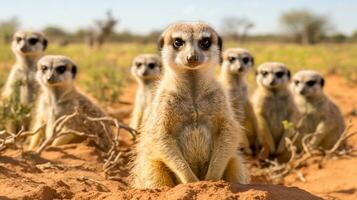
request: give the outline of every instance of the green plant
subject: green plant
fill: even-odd
[[[33,105],[33,103],[28,104],[24,104],[20,102],[20,90],[22,85],[23,87],[23,82],[21,81],[16,81],[13,87],[13,92],[9,99],[3,99],[0,106],[0,130],[5,128],[6,123],[11,123],[17,127],[21,127],[22,123],[26,120],[30,118],[31,112]]]

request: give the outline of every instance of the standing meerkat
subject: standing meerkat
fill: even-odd
[[[202,23],[177,23],[168,27],[163,33],[159,40],[164,70],[149,112],[148,120],[144,124],[137,145],[137,156],[135,160],[133,169],[134,187],[139,188],[156,188],[164,186],[174,186],[180,183],[187,183],[202,180],[217,180],[222,179],[232,182],[247,183],[250,179],[242,159],[237,152],[238,144],[241,136],[239,124],[235,121],[230,104],[223,90],[214,77],[214,71],[220,60],[222,42],[216,31],[206,24]]]
[[[249,100],[248,91],[248,87],[246,79],[247,73],[253,68],[254,64],[254,58],[248,50],[239,48],[232,48],[226,50],[223,54],[223,61],[220,74],[219,76],[219,80],[223,87],[227,92],[233,108],[236,120],[240,121],[243,127],[244,134],[247,138],[249,143],[250,148],[247,152],[254,151],[257,144],[256,135],[256,120],[252,105]]]
[[[257,81],[258,87],[253,95],[252,100],[253,105],[257,120],[257,132],[258,138],[263,148],[262,158],[266,158],[270,155],[286,155],[287,152],[285,146],[285,137],[289,137],[289,131],[285,131],[283,124],[283,121],[295,122],[296,116],[296,107],[294,103],[293,97],[288,87],[290,80],[290,71],[283,63],[273,62],[268,62],[259,66],[257,70],[256,81]]]
[[[143,121],[145,121],[147,107],[151,104],[153,97],[156,85],[161,73],[161,61],[159,56],[152,54],[143,54],[134,58],[131,68],[131,73],[135,78],[138,84],[138,88],[136,93],[136,97],[133,111],[130,126],[138,131],[141,126]]]
[[[90,134],[95,134],[103,136],[99,144],[103,147],[108,148],[104,145],[109,144],[109,139],[103,132],[103,128],[100,124],[87,120],[83,114],[92,117],[104,117],[105,115],[103,111],[98,107],[88,98],[83,94],[78,91],[75,87],[74,81],[77,73],[77,67],[68,57],[57,55],[49,55],[40,59],[38,63],[36,77],[41,87],[41,91],[39,96],[37,108],[34,118],[33,129],[35,130],[43,124],[47,124],[45,130],[38,133],[31,137],[29,148],[31,151],[40,144],[42,140],[52,136],[55,121],[62,116],[72,114],[77,110],[79,114],[66,123],[66,128]],[[51,145],[56,146],[73,142],[78,142],[84,139],[73,134],[69,134],[56,138]]]
[[[47,40],[43,34],[37,32],[21,31],[17,31],[13,36],[11,48],[16,57],[16,62],[13,66],[4,87],[2,94],[2,100],[8,100],[14,95],[19,95],[19,102],[24,105],[28,105],[34,102],[36,92],[37,94],[38,85],[35,79],[36,66],[37,62],[42,56],[47,47]],[[24,121],[20,124],[14,121],[10,121],[6,126],[7,130],[13,132],[18,132],[21,128],[21,126],[24,126],[25,130],[29,129],[29,119]],[[19,84],[19,94],[14,94],[16,84]]]
[[[345,129],[345,125],[342,114],[339,109],[323,92],[324,82],[324,78],[319,72],[311,70],[302,70],[294,75],[293,79],[292,88],[296,105],[301,116],[302,116],[300,126],[298,127],[298,131],[301,136],[313,133],[317,135],[312,138],[309,145],[313,148],[320,147],[327,149],[331,149]],[[301,140],[299,140],[298,149],[300,152],[302,149]]]

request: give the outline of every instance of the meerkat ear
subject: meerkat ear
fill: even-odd
[[[325,81],[324,79],[325,78],[321,78],[320,84],[323,89]]]
[[[291,80],[291,73],[289,69],[287,72],[288,80]]]
[[[258,76],[259,73],[258,70],[255,70],[255,76]]]
[[[221,37],[219,35],[218,37],[218,47],[221,52],[223,48],[223,42]]]
[[[254,67],[255,62],[254,57],[251,57],[252,66]]]
[[[77,66],[75,65],[73,65],[71,71],[73,80],[76,76],[77,72]]]
[[[48,45],[48,41],[45,37],[43,41],[43,50],[46,50]]]
[[[220,64],[224,63],[223,62],[223,57],[222,52],[223,44],[222,39],[218,34],[218,39],[217,43],[219,51],[220,60]]]
[[[164,37],[161,35],[158,40],[157,45],[159,51],[161,51],[164,45]]]

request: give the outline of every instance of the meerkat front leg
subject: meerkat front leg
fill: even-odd
[[[140,127],[140,124],[142,124],[143,112],[141,111],[145,108],[140,108],[139,105],[135,105],[134,107],[133,114],[130,124],[131,127],[138,131]]]
[[[232,152],[236,153],[236,146],[238,146],[234,143],[236,142],[233,138],[232,139],[235,129],[230,125],[234,123],[233,121],[229,121],[226,119],[222,119],[222,123],[218,124],[219,129],[216,138],[212,139],[214,140],[214,145],[209,165],[207,173],[205,177],[205,180],[218,180],[222,179],[222,177],[227,166],[229,161],[230,161],[232,154]]]
[[[268,127],[268,125],[265,119],[261,114],[257,113],[256,117],[257,121],[257,127],[258,131],[257,133],[258,139],[261,144],[263,147],[263,152],[261,152],[264,160],[270,153],[274,153],[276,148],[275,147],[275,143],[272,135]]]
[[[309,147],[311,148],[315,148],[319,146],[320,146],[321,142],[328,136],[327,134],[331,132],[331,130],[333,127],[327,123],[323,121],[324,122],[321,122],[317,125],[316,130],[313,134],[315,134],[314,135],[309,143]],[[333,122],[329,122],[332,124],[333,124]]]
[[[158,148],[161,154],[161,158],[163,163],[171,170],[173,171],[175,175],[179,178],[181,183],[186,183],[195,182],[199,181],[199,180],[195,174],[194,174],[189,165],[182,154],[182,153],[177,144],[176,140],[171,134],[168,130],[160,130],[159,128],[155,130],[157,130],[163,135],[167,136],[165,137],[158,138],[159,143],[157,144],[160,144]]]
[[[244,165],[242,161],[242,157],[238,154],[238,155],[233,156],[229,161],[223,175],[223,180],[234,183],[248,184],[250,181],[250,177],[249,173],[247,169]]]
[[[30,138],[29,150],[33,150],[40,145],[41,142],[44,138],[45,140],[45,131],[44,129],[40,129],[39,132],[32,136]],[[36,130],[44,124],[45,122],[43,114],[43,112],[37,112],[37,115],[35,117],[35,121],[32,130]]]

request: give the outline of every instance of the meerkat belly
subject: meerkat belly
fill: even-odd
[[[299,132],[306,134],[311,133],[315,131],[318,124],[322,119],[318,117],[313,115],[314,114],[305,114],[305,116],[303,116],[301,120],[302,120],[300,124],[302,125],[299,128]]]
[[[184,157],[189,164],[194,173],[196,174],[199,179],[203,179],[207,171],[210,159],[212,146],[212,128],[207,126],[210,124],[206,122],[204,123],[199,123],[195,125],[183,127],[179,134],[178,143]]]
[[[272,103],[269,105],[273,105],[267,111],[269,112],[266,112],[265,117],[267,120],[272,135],[276,144],[279,143],[280,140],[284,132],[283,121],[286,120],[287,120],[287,115],[288,117],[287,111],[283,106],[279,105],[276,103]]]

